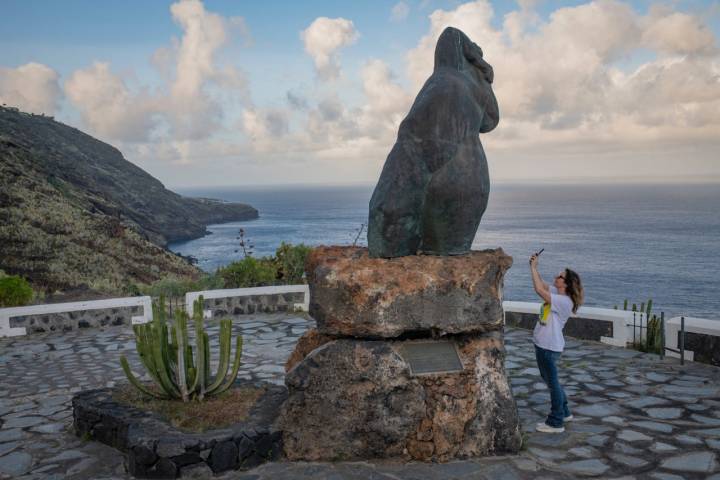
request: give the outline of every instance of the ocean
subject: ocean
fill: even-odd
[[[584,283],[586,295],[585,305],[604,308],[622,307],[624,298],[637,305],[652,298],[654,312],[665,312],[667,318],[678,315],[720,320],[720,184],[529,185],[497,184],[492,187],[489,203],[473,243],[473,249],[501,248],[515,259],[505,278],[504,300],[536,301],[528,266],[528,257],[544,247],[539,266],[541,274],[548,283],[564,267],[578,271]],[[351,245],[363,223],[367,222],[368,204],[374,185],[361,186],[293,186],[177,189],[181,194],[248,203],[259,210],[260,219],[209,226],[211,234],[199,239],[171,244],[170,250],[198,258],[200,267],[209,272],[243,257],[236,238],[241,227],[254,247],[254,256],[272,255],[282,240],[290,243]],[[364,229],[356,244],[367,245]]]

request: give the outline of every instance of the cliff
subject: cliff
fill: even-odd
[[[201,274],[198,269],[164,248],[171,241],[194,238],[204,235],[208,224],[257,218],[257,210],[248,205],[227,203],[215,200],[186,198],[166,189],[161,182],[124,158],[119,150],[78,130],[43,116],[27,114],[11,108],[0,107],[0,268],[7,273],[23,275],[37,288],[49,291],[78,289],[112,292],[131,283],[149,283],[169,274],[191,278]]]

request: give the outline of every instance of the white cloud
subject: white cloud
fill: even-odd
[[[369,59],[361,68],[362,99],[353,106],[332,90],[313,102],[311,95],[288,94],[293,128],[279,140],[264,142],[262,152],[305,151],[316,162],[337,162],[335,170],[366,172],[368,180],[375,178],[394,141],[398,125],[407,112],[416,93],[432,72],[436,39],[447,26],[458,27],[483,48],[485,59],[495,68],[495,89],[502,113],[499,128],[481,137],[490,158],[491,170],[501,177],[532,177],[538,166],[532,160],[543,162],[543,175],[598,173],[604,157],[617,169],[626,157],[627,171],[640,172],[655,156],[667,163],[668,153],[690,148],[697,150],[696,172],[707,168],[709,147],[717,151],[720,128],[720,58],[713,48],[715,37],[707,38],[707,27],[696,17],[674,18],[676,12],[655,10],[644,17],[621,1],[601,0],[556,10],[545,20],[536,13],[534,0],[521,1],[518,9],[507,14],[498,27],[491,4],[482,0],[465,3],[450,10],[435,10],[430,16],[430,29],[406,55],[409,88],[405,88],[381,59]],[[685,44],[674,37],[681,30]],[[636,54],[646,59],[638,65]],[[265,128],[266,140],[273,137]],[[658,25],[666,27],[666,37]]]
[[[173,38],[169,47],[159,48],[152,57],[152,64],[157,68],[166,83],[152,93],[148,90],[130,91],[121,77],[111,72],[109,63],[96,62],[92,67],[79,70],[72,74],[65,87],[68,96],[78,109],[87,125],[95,132],[109,140],[130,142],[145,141],[164,141],[179,145],[185,141],[206,139],[222,129],[227,97],[234,97],[240,102],[249,102],[246,75],[232,64],[218,65],[217,53],[227,43],[232,29],[237,29],[244,36],[248,35],[246,26],[239,16],[228,19],[206,10],[200,0],[181,0],[171,5],[170,12],[175,22],[182,28],[183,34],[180,39]],[[186,152],[187,148],[174,147],[168,150]],[[222,92],[223,98],[211,92],[213,88]]]
[[[323,80],[331,80],[339,77],[340,69],[337,52],[341,48],[355,43],[359,36],[352,21],[342,18],[331,19],[326,17],[317,17],[309,27],[300,33],[306,51],[313,59],[318,77]]]
[[[250,97],[247,76],[239,65],[221,61],[220,52],[237,32],[246,46],[253,41],[242,17],[226,18],[206,10],[200,0],[182,0],[172,5],[171,14],[183,33],[155,52],[151,62],[163,78],[158,88],[134,88],[106,62],[96,62],[71,74],[65,83],[67,97],[78,109],[86,125],[104,139],[114,141],[133,160],[153,164],[171,161],[185,168],[201,162],[222,177],[218,164],[228,168],[236,161],[270,172],[282,162],[308,162],[304,168],[328,179],[338,172],[366,175],[358,181],[375,179],[418,90],[432,72],[435,42],[446,26],[458,27],[480,46],[495,71],[495,88],[502,117],[497,129],[482,137],[493,170],[508,178],[542,160],[544,171],[598,172],[599,167],[587,163],[613,157],[613,165],[622,167],[621,157],[644,164],[671,152],[694,162],[695,154],[707,165],[720,147],[720,57],[716,37],[703,18],[667,6],[651,8],[647,14],[637,13],[627,1],[599,0],[557,9],[545,18],[535,10],[536,0],[518,0],[518,7],[498,20],[489,0],[477,0],[430,13],[428,30],[406,54],[406,67],[399,78],[381,57],[363,60],[357,78],[341,78],[340,53],[360,37],[349,19],[317,17],[300,35],[306,52],[312,58],[318,78],[325,82],[306,87],[308,79],[299,79],[295,87],[286,85],[264,104],[255,104]],[[13,69],[0,69],[0,100],[24,102],[23,110],[52,112],[61,96],[57,73],[42,65],[30,64]],[[403,17],[403,0],[394,6]]]
[[[501,28],[495,28],[491,3],[480,0],[463,4],[450,11],[437,10],[431,14],[429,31],[407,55],[407,74],[417,90],[431,72],[435,41],[444,28],[451,25],[461,29],[483,49],[486,59],[495,69],[494,89],[500,106],[501,120],[498,129],[480,138],[491,151],[513,153],[547,151],[595,152],[622,149],[628,154],[654,149],[657,143],[687,144],[701,138],[712,141],[720,136],[720,87],[718,67],[720,61],[712,32],[696,17],[664,9],[654,9],[644,17],[623,2],[610,0],[599,0],[576,6],[557,9],[543,22],[534,10],[532,2],[521,4],[521,8],[506,15]],[[632,70],[622,69],[623,62],[643,53],[642,48],[649,48],[660,57],[650,58]]]
[[[656,7],[651,10],[649,17],[644,21],[645,27],[642,37],[643,43],[649,48],[671,55],[677,54],[718,53],[714,35],[697,17],[685,13],[669,11],[665,8]]]
[[[104,138],[131,141],[147,141],[154,126],[153,113],[157,111],[157,102],[148,93],[132,94],[120,77],[112,73],[108,63],[95,62],[91,67],[75,71],[65,83],[65,92],[81,113],[84,122],[92,127],[93,131]]]
[[[289,120],[287,112],[281,109],[258,110],[256,109],[247,109],[243,111],[242,120],[242,124],[252,141],[259,142],[271,141],[287,134]]]
[[[0,67],[0,102],[8,105],[17,107],[24,111],[53,115],[57,109],[58,103],[62,96],[58,83],[59,76],[57,72],[45,65],[33,62],[14,68],[8,68]]]
[[[404,1],[400,1],[393,6],[391,10],[391,19],[394,21],[400,21],[404,20],[408,17],[410,10],[409,5]]]
[[[359,121],[359,134],[388,141],[393,139],[401,121],[407,113],[411,105],[412,97],[397,82],[389,67],[382,60],[372,59],[363,66],[361,73],[364,94],[366,100],[360,110]]]
[[[465,32],[473,40],[485,50],[491,52],[499,50],[502,46],[501,33],[495,30],[490,23],[493,16],[493,9],[489,2],[483,1],[478,1],[462,4],[452,11],[436,10],[430,14],[430,31],[420,39],[418,45],[407,53],[407,73],[413,89],[416,93],[433,71],[435,45],[439,36],[446,27],[453,26]]]

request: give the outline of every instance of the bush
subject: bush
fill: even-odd
[[[174,298],[184,296],[186,292],[194,290],[192,281],[177,278],[173,276],[168,276],[149,285],[140,287],[141,292],[152,297],[159,297]]]
[[[0,307],[7,307],[22,306],[27,304],[33,299],[33,291],[28,282],[19,276],[12,275],[0,278]]]
[[[212,290],[221,289],[225,287],[225,282],[222,276],[215,274],[209,274],[201,277],[198,281],[194,282],[194,291]]]
[[[196,281],[183,279],[173,276],[166,277],[150,284],[139,284],[129,283],[124,288],[124,292],[132,296],[147,295],[154,297],[165,297],[169,299],[182,297],[188,292],[220,289],[224,287],[224,281],[222,277],[216,274],[206,274]]]
[[[277,283],[277,276],[278,270],[277,265],[273,258],[265,257],[258,259],[248,256],[242,260],[234,262],[218,270],[218,274],[224,281],[225,286],[229,288],[241,288],[272,285]]]
[[[283,284],[295,284],[304,283],[304,266],[306,258],[312,248],[302,244],[297,245],[287,244],[282,241],[280,246],[276,251],[276,261],[278,268],[278,272],[277,276]]]
[[[249,255],[242,260],[231,263],[225,267],[219,268],[215,274],[206,274],[196,281],[185,280],[172,276],[167,277],[148,285],[129,284],[125,286],[125,292],[131,295],[148,295],[154,297],[162,296],[171,299],[182,297],[188,292],[195,291],[213,290],[225,288],[242,288],[282,284],[297,284],[304,283],[304,266],[306,258],[312,248],[302,244],[294,245],[282,242],[273,257],[255,258]]]

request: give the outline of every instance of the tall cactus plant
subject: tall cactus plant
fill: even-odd
[[[163,296],[158,304],[153,305],[153,321],[146,324],[133,325],[137,348],[141,361],[161,393],[149,389],[134,376],[124,355],[120,359],[121,365],[130,383],[143,393],[157,398],[170,399],[182,399],[185,403],[193,399],[201,401],[207,396],[217,395],[228,389],[234,382],[237,377],[241,361],[243,340],[242,336],[237,336],[234,361],[229,376],[228,374],[231,351],[232,324],[230,319],[223,319],[220,323],[220,347],[218,368],[214,378],[211,374],[210,361],[209,336],[205,331],[202,310],[203,300],[202,296],[194,304],[192,319],[195,327],[195,351],[190,344],[188,333],[189,314],[180,310],[175,310],[174,319],[168,327]]]

